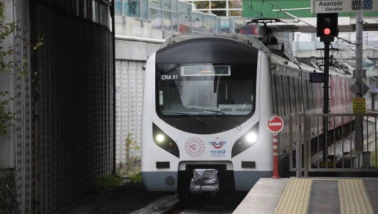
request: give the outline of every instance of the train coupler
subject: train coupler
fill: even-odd
[[[190,192],[193,194],[199,194],[203,192],[210,192],[214,194],[218,192],[219,191],[219,187],[218,170],[214,169],[194,169],[193,172],[193,177],[190,183]]]

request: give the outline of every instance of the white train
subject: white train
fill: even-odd
[[[274,112],[287,120],[286,115],[291,112],[322,112],[322,95],[321,84],[308,84],[308,72],[322,72],[314,67],[299,63],[283,54],[276,55],[257,40],[244,35],[223,35],[181,35],[169,38],[162,48],[148,58],[146,67],[142,124],[142,174],[145,186],[150,191],[178,191],[180,198],[184,198],[190,190],[195,191],[192,187],[193,169],[216,169],[215,183],[219,184],[216,190],[225,191],[247,191],[261,178],[272,176],[272,135],[267,128],[267,122]],[[341,94],[347,91],[350,77],[338,73],[331,81],[331,98],[334,98],[334,90]],[[351,97],[346,95],[337,103],[332,102],[332,108],[347,112]],[[287,129],[284,129],[280,138],[280,150],[284,151],[289,143],[281,140],[287,136]]]

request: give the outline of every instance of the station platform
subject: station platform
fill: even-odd
[[[332,213],[349,214],[371,214],[378,213],[378,178],[321,178],[313,177],[311,178],[290,178],[274,179],[264,178],[259,180],[232,214],[328,214]]]

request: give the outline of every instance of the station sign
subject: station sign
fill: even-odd
[[[373,0],[311,0],[311,12],[314,13],[333,13],[348,12],[352,12],[367,11],[365,12],[374,11],[378,11],[378,2]]]
[[[324,83],[324,73],[309,73],[309,82],[312,83]]]
[[[366,103],[365,98],[361,97],[356,97],[354,98],[353,99],[353,113],[366,113]]]

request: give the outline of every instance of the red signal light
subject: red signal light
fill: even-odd
[[[328,35],[326,36],[330,35],[331,31],[329,28],[325,28],[324,31],[324,35]]]

